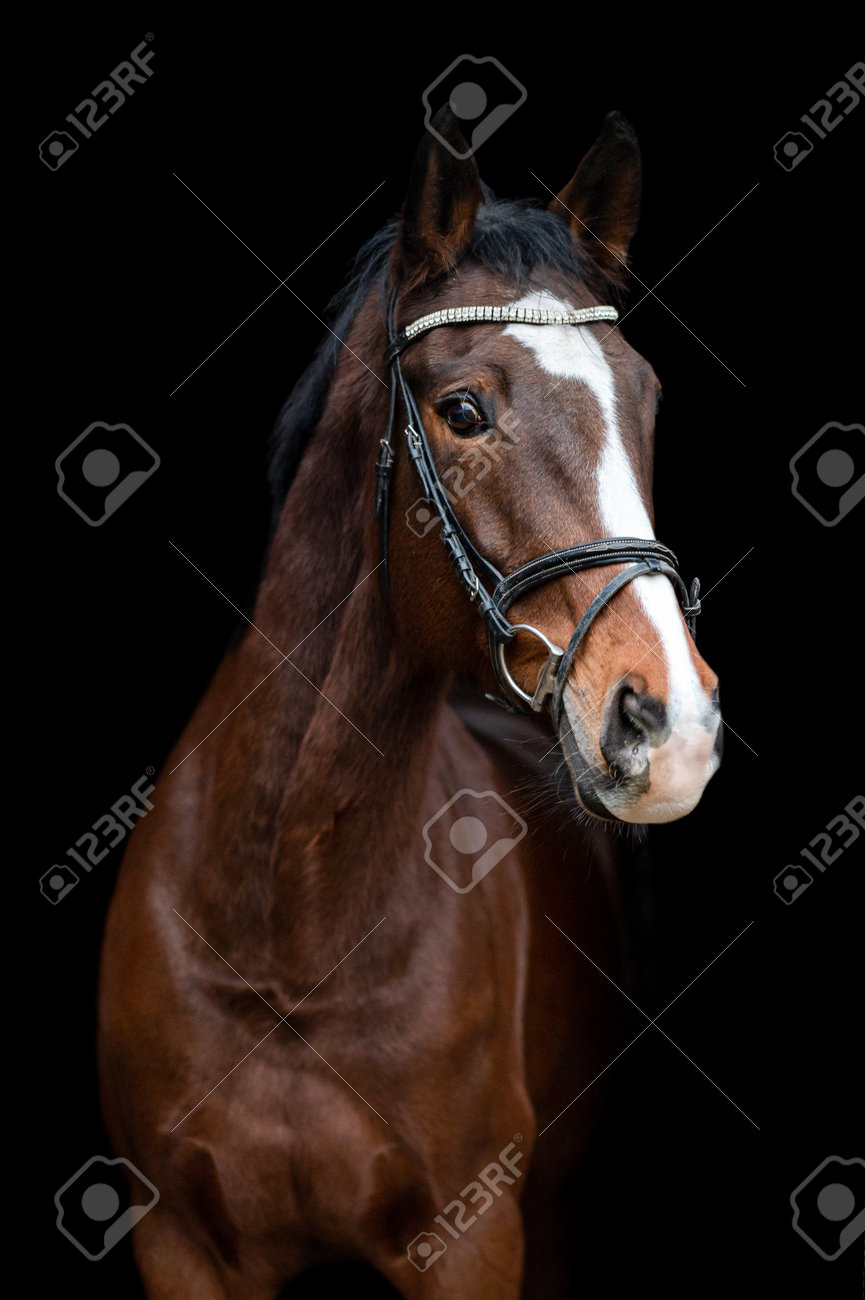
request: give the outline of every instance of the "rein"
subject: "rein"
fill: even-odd
[[[558,731],[562,720],[566,680],[577,651],[598,614],[623,587],[639,576],[661,575],[672,581],[692,638],[700,608],[698,578],[688,588],[678,572],[678,561],[671,550],[654,539],[608,538],[562,548],[538,556],[505,576],[477,550],[457,519],[435,463],[416,401],[402,371],[400,357],[408,346],[437,327],[484,323],[515,323],[535,325],[577,325],[618,319],[618,311],[610,305],[560,311],[485,305],[445,309],[422,316],[398,332],[394,325],[397,296],[393,294],[388,305],[386,362],[391,372],[391,393],[387,435],[381,440],[376,469],[375,517],[379,524],[383,592],[390,597],[387,569],[390,486],[396,451],[393,441],[398,397],[402,399],[407,419],[405,430],[408,453],[419,479],[423,496],[439,516],[441,537],[460,582],[487,626],[492,665],[504,699],[488,696],[512,711],[542,711],[549,698],[553,721]],[[631,566],[614,576],[592,600],[563,649],[533,625],[510,623],[506,614],[513,603],[528,592],[549,581],[586,569],[628,562]],[[520,687],[507,668],[506,649],[518,631],[530,633],[546,647],[547,659],[532,696]]]

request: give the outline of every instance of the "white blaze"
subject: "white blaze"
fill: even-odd
[[[598,342],[583,325],[540,326],[509,324],[504,331],[529,349],[542,370],[559,380],[565,379],[585,384],[599,405],[605,428],[604,446],[595,472],[602,536],[627,536],[652,540],[654,533],[619,430],[613,373]],[[680,616],[677,598],[671,583],[662,577],[646,576],[635,579],[629,588],[636,593],[656,633],[654,639],[667,664],[669,697],[666,702],[673,733],[665,745],[649,752],[654,787],[681,790],[687,803],[696,777],[693,748],[696,741],[708,762],[712,759],[713,737],[705,728],[710,707],[691,659],[687,635]],[[572,306],[546,293],[533,293],[518,301],[515,306],[562,311]],[[639,648],[642,654],[654,649],[652,642]],[[705,783],[701,774],[694,804]]]

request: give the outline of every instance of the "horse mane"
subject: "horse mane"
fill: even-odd
[[[518,290],[538,287],[537,281],[548,271],[580,280],[603,301],[618,300],[622,287],[620,278],[605,271],[575,239],[568,224],[534,200],[497,200],[485,185],[483,203],[479,206],[471,239],[458,264],[472,262],[506,278]],[[399,230],[399,221],[391,220],[367,241],[356,256],[350,278],[329,304],[325,317],[333,333],[326,336],[280,412],[271,437],[268,476],[275,521],[310,438],[319,421],[337,363],[341,339],[345,339],[360,308],[377,285],[385,306],[391,256]]]

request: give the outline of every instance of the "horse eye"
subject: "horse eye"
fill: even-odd
[[[473,432],[484,423],[483,417],[475,405],[466,399],[459,399],[448,404],[444,412],[449,427],[455,432],[461,434],[468,434]]]

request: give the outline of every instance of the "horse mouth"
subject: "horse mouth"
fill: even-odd
[[[621,819],[609,804],[622,809],[630,803],[635,803],[648,787],[648,771],[635,781],[629,780],[626,787],[622,780],[603,763],[590,763],[583,753],[566,715],[559,729],[559,740],[570,775],[574,791],[582,808],[594,818],[614,823]]]

